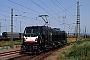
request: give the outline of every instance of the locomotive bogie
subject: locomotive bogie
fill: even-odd
[[[25,54],[36,54],[38,50],[39,53],[40,49],[39,51],[40,47],[36,45],[37,46],[30,45],[26,45],[24,46],[25,45],[21,46],[21,52]]]

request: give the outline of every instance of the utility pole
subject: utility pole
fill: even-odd
[[[64,28],[64,32],[65,30],[65,20],[66,16],[63,16],[64,21],[63,19]]]
[[[11,47],[12,49],[14,45],[13,44],[13,9],[11,9]]]
[[[2,25],[1,27],[1,21],[0,24],[0,31],[1,33],[1,29]],[[6,19],[0,19],[1,20],[5,20],[6,22]]]
[[[11,9],[11,34],[13,34],[13,9]]]
[[[77,39],[75,40],[80,40],[80,6],[78,1],[77,4],[77,23],[76,21],[77,27],[77,37],[76,35]]]
[[[20,34],[21,32],[21,20],[20,22]]]
[[[86,38],[86,25],[85,27],[85,40]]]
[[[77,27],[75,25],[75,36],[77,40]]]
[[[47,16],[49,15],[39,15],[40,18],[41,16],[44,21],[46,26],[47,25],[48,27],[48,23]],[[46,20],[44,18],[45,16]]]
[[[1,29],[2,25],[1,27],[1,21],[0,24],[0,31],[1,33]]]

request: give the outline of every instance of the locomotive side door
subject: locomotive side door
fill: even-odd
[[[52,41],[52,32],[50,30],[50,41]]]

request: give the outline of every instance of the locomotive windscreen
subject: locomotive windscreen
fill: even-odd
[[[39,31],[38,28],[27,27],[24,32],[24,34],[38,34]]]

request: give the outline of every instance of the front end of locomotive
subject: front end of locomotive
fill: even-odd
[[[40,38],[40,33],[38,28],[35,27],[31,28],[33,27],[29,27],[25,29],[23,37],[23,44],[21,46],[21,52],[27,54],[37,54],[41,52]]]

